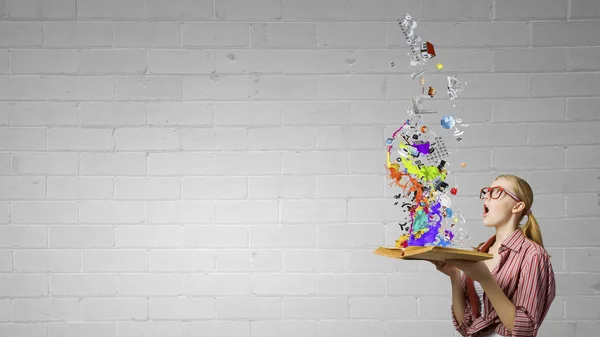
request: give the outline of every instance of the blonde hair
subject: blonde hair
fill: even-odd
[[[518,176],[507,174],[496,176],[495,180],[502,178],[509,180],[513,185],[514,191],[511,191],[526,205],[519,219],[519,224],[525,215],[527,215],[527,220],[525,224],[521,226],[521,230],[526,237],[543,247],[544,247],[543,243],[542,234],[538,223],[533,214],[529,212],[534,201],[534,197],[532,189],[528,182]]]

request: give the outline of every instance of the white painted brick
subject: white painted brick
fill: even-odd
[[[386,298],[376,297],[350,297],[349,302],[350,311],[349,314],[350,318],[359,319],[397,319],[416,318],[417,308],[416,298],[412,297],[390,297]]]
[[[294,152],[284,152],[282,157],[283,171],[284,174],[339,174],[348,173],[348,152],[322,151],[317,152],[311,151],[296,151]]]
[[[420,296],[418,300],[418,317],[421,319],[447,319],[451,314],[450,310],[452,303],[451,297],[441,296]]]
[[[344,149],[348,148],[353,149],[364,149],[381,148],[384,141],[381,127],[371,127],[345,126],[343,127],[322,127],[317,130],[317,148],[322,149]]]
[[[390,274],[386,275],[386,293],[389,295],[402,295],[406,296],[417,295],[447,295],[451,290],[450,280],[446,275],[439,273],[432,274],[418,273],[412,274]]]
[[[377,75],[353,75],[349,76],[339,75],[324,75],[319,77],[319,99],[331,99],[335,100],[344,99],[363,100],[378,99],[385,99],[386,95],[385,77]]]
[[[0,198],[5,199],[45,199],[46,195],[46,181],[44,177],[4,177],[0,176]]]
[[[106,272],[110,273],[129,272],[141,272],[148,271],[148,255],[146,249],[138,249],[140,250],[128,249],[111,250],[107,249],[87,249],[82,251],[83,266],[82,271],[85,272]]]
[[[214,2],[215,6],[216,19],[227,19],[231,20],[240,19],[282,19],[282,1],[276,0],[263,0],[253,1],[252,3],[242,0],[230,0],[226,1],[218,0]]]
[[[10,22],[6,21],[4,22],[0,22],[0,47],[14,47],[37,46],[41,46],[43,42],[42,39],[42,22]]]
[[[257,225],[249,226],[249,246],[253,248],[302,248],[309,247],[314,248],[317,244],[317,237],[316,226],[298,225],[275,225],[269,226]]]
[[[207,74],[215,72],[216,66],[215,53],[201,50],[150,50],[148,53],[148,72],[154,74]]]
[[[338,173],[346,173],[348,169],[345,168],[348,167],[351,174],[384,174],[387,170],[385,166],[386,155],[384,151],[374,151],[351,151],[349,154],[349,158],[339,162],[339,169],[343,171]],[[336,173],[335,171],[330,173]]]
[[[183,19],[187,21],[199,19],[213,19],[213,6],[214,2],[211,0],[198,0],[200,1],[178,0],[167,2],[160,0],[146,0],[146,18],[151,19],[180,20]]]
[[[244,150],[248,149],[248,141],[247,130],[243,128],[237,128],[233,127],[221,128],[216,127],[211,129],[204,128],[184,129],[181,133],[182,149],[186,151],[191,150],[205,150],[227,151]]]
[[[47,93],[46,82],[44,78],[35,76],[11,76],[7,77],[0,77],[0,99],[13,100],[36,99],[46,99]]]
[[[40,0],[32,1],[6,0],[6,7],[10,18],[47,19],[74,19],[76,15],[77,0]]]
[[[415,31],[418,36],[426,37],[430,41],[435,41],[435,47],[452,47],[456,45],[457,39],[457,24],[454,22],[418,22],[418,26]],[[406,40],[403,35],[402,31],[397,23],[389,23],[386,25],[387,41],[387,46],[390,47],[400,48],[405,51],[405,55],[409,58],[411,53],[407,47]],[[418,17],[419,11],[408,12],[414,18]],[[398,17],[402,15],[401,13]]]
[[[570,18],[596,17],[597,17],[600,12],[600,4],[594,0],[574,0],[570,2]],[[579,334],[576,336],[583,336],[586,334],[580,335]]]
[[[280,127],[276,128],[254,128],[248,130],[249,146],[249,150],[291,150],[298,149],[300,150],[315,149],[316,131],[314,128],[299,127]],[[239,141],[240,137],[236,137]]]
[[[0,150],[13,150],[11,151],[20,150],[44,150],[46,147],[46,129],[40,128],[0,128],[1,131],[0,136]]]
[[[289,125],[299,126],[312,125],[347,125],[349,120],[349,104],[341,102],[284,102],[282,109],[282,123],[284,126]]]
[[[317,328],[317,320],[308,321],[310,320],[258,320],[256,321],[251,321],[251,337],[318,337]],[[322,320],[319,324],[323,324]],[[243,335],[235,335],[239,337]]]
[[[358,0],[351,0],[349,8],[350,19],[365,20],[397,19],[401,13],[408,12],[415,17],[420,17],[420,2],[416,0],[410,0],[399,3],[394,1],[380,0],[375,0],[369,3]]]
[[[89,248],[112,247],[114,246],[114,230],[112,226],[49,226],[48,232],[49,240],[49,247],[60,248]]]
[[[104,75],[105,74],[140,74],[145,73],[148,68],[146,57],[146,52],[141,50],[95,50],[81,50],[79,56],[79,69],[82,74]]]
[[[575,168],[596,168],[600,167],[600,147],[596,146],[571,146],[566,148],[566,162],[564,167],[568,169]]]
[[[516,47],[529,45],[529,28],[527,22],[466,22],[457,24],[457,44],[460,46],[475,46],[482,47],[491,46],[495,47],[504,46]]]
[[[318,95],[318,80],[317,76],[305,75],[263,75],[252,79],[252,86],[251,95],[253,99],[288,100],[300,100],[317,99]]]
[[[76,223],[78,220],[78,206],[77,202],[67,201],[12,201],[11,217],[13,223]]]
[[[278,250],[234,250],[230,249],[220,251],[217,260],[217,271],[238,272],[260,271],[267,272],[280,271],[283,269],[282,262],[282,251]]]
[[[313,198],[315,195],[315,178],[311,177],[285,176],[269,176],[265,177],[251,177],[249,183],[249,199],[271,199],[275,198],[279,199],[286,198],[292,199],[297,198]]]
[[[36,74],[40,73],[49,74],[76,74],[78,70],[78,52],[75,50],[15,50],[11,51],[11,69],[13,73],[20,74]]]
[[[596,273],[578,273],[568,274],[556,273],[555,276],[557,291],[560,295],[566,296],[593,295],[598,293],[598,290],[596,289],[598,281]]]
[[[10,60],[10,54],[8,50],[0,50],[0,74],[7,74],[11,71]]]
[[[150,151],[154,150],[158,151],[171,150],[179,150],[181,147],[181,138],[178,130],[170,128],[118,128],[115,132],[115,148],[119,151]]]
[[[598,332],[598,329],[600,329],[600,324],[596,322],[577,322],[576,325],[576,336],[593,336],[594,333]],[[562,323],[565,324],[566,326],[566,323]],[[565,335],[567,334],[562,334]]]
[[[492,9],[492,5],[491,0],[482,1],[474,0],[467,0],[452,4],[442,0],[424,0],[422,5],[423,9],[423,15],[422,19],[428,20],[442,20],[440,21],[451,20],[455,21],[488,19],[491,17]],[[416,10],[414,14],[419,14]]]
[[[5,154],[0,154],[0,174],[6,175],[10,174],[11,168],[10,158],[10,154],[8,153],[3,153]]]
[[[15,263],[15,270],[18,272],[47,272],[52,273],[73,272],[77,272],[81,271],[82,262],[81,259],[81,254],[79,250],[64,250],[47,250],[43,251],[27,250],[21,250],[15,251],[14,259]]]
[[[181,229],[179,226],[165,225],[155,225],[151,226],[143,225],[124,225],[115,227],[115,247],[137,248],[150,247],[166,248],[167,247],[181,247]]]
[[[384,187],[382,176],[317,176],[316,193],[318,198],[356,198],[383,197]]]
[[[567,52],[565,48],[518,48],[514,49],[496,49],[494,52],[494,72],[564,72],[567,68]]]
[[[1,300],[0,301],[0,322],[5,323],[3,322],[8,322],[12,319],[12,314],[11,299],[3,299]]]
[[[148,175],[209,175],[213,173],[214,162],[214,158],[213,154],[207,153],[185,153],[149,153],[147,159],[148,163],[147,170]]]
[[[342,222],[346,220],[346,200],[332,200],[323,199],[319,200],[281,200],[281,221],[286,222]]]
[[[55,275],[51,275],[50,292],[52,296],[64,296],[73,297],[96,296],[98,297],[113,296],[117,295],[117,285],[116,281],[117,277],[115,274],[59,274]]]
[[[14,271],[13,260],[13,253],[10,251],[3,251],[1,252],[0,253],[0,271],[3,272],[12,272]],[[2,312],[2,301],[0,301],[0,320],[1,322]]]
[[[212,248],[243,248],[248,247],[248,227],[244,226],[218,226],[201,225],[197,226],[183,226],[183,247]]]
[[[78,21],[68,22],[44,22],[43,31],[44,29],[44,46],[49,47],[111,47],[113,44],[113,24],[110,22],[84,22]]]
[[[190,250],[172,250],[159,249],[150,251],[149,271],[154,272],[202,272],[215,271],[217,252],[213,250],[200,250],[196,249]]]
[[[598,26],[597,21],[578,21],[534,22],[532,24],[532,40],[531,42],[533,46],[591,46],[600,44],[600,26]]]
[[[130,199],[153,200],[160,199],[165,200],[180,199],[181,181],[179,177],[117,177],[114,179],[115,189],[115,199]]]
[[[350,72],[353,68],[353,63],[355,60],[350,50],[337,50],[333,49],[329,50],[323,49],[318,50],[302,49],[290,49],[288,50],[283,50],[283,63],[282,70],[284,74],[322,74],[341,73],[345,74]],[[384,50],[376,50],[380,53],[373,52],[374,56],[385,52]]]
[[[3,335],[12,336],[19,336],[42,337],[48,336],[47,325],[43,324],[21,323],[11,323],[7,324],[0,324],[0,331]]]
[[[570,297],[566,299],[565,310],[565,319],[570,320],[595,320],[600,313],[600,299],[596,296],[591,297]]]
[[[250,337],[250,324],[255,322],[248,321],[224,320],[220,320],[216,321],[206,321],[184,322],[184,326],[185,336],[199,335],[206,334],[217,336],[229,336]]]
[[[47,247],[47,230],[45,226],[29,226],[17,225],[15,226],[9,225],[0,226],[0,247],[11,248],[15,247],[22,248],[43,248]],[[8,223],[8,213],[6,219]]]
[[[386,25],[383,23],[320,23],[317,25],[318,33],[318,45],[322,47],[359,47],[363,48],[370,47],[382,47],[386,46]]]
[[[128,102],[82,102],[79,104],[80,110],[80,125],[85,126],[137,126],[146,124],[146,103]]]
[[[183,337],[183,322],[171,321],[167,321],[163,322],[159,321],[121,321],[116,323],[119,337],[135,337],[140,336],[157,337],[166,335],[176,337]],[[111,335],[118,335],[115,333]]]
[[[182,43],[181,30],[181,23],[157,22],[114,22],[114,43],[115,47],[135,48],[142,47],[158,47],[165,48],[180,47]]]
[[[211,75],[210,77],[206,76],[194,77],[183,77],[183,98],[186,99],[218,100],[231,99],[240,99],[245,100],[250,97],[250,77],[244,76],[226,75],[222,76],[218,75]]]
[[[348,221],[353,222],[378,222],[382,221],[387,222],[397,222],[402,220],[404,216],[393,204],[394,202],[389,199],[350,199],[348,202]]]
[[[89,150],[93,151],[102,150],[114,150],[113,129],[96,129],[74,128],[63,128],[56,127],[48,129],[48,150]]]
[[[506,1],[500,1],[495,3],[495,19],[566,19],[569,3],[561,0],[556,0],[546,1],[542,0],[523,2],[515,0],[510,0]]]
[[[596,143],[598,138],[594,133],[600,125],[600,123],[588,121],[589,122],[555,123],[533,124],[528,125],[528,143],[531,145],[589,145]],[[557,141],[556,135],[559,134],[563,134],[566,136]]]
[[[144,202],[140,201],[82,201],[80,204],[80,221],[90,223],[112,223],[116,222],[123,223],[140,223],[144,221],[145,211],[145,207]]]
[[[211,216],[211,204],[208,202],[184,201],[148,201],[146,204],[146,223],[165,223],[169,224],[192,223],[205,223],[210,222]]]
[[[79,104],[70,102],[22,102],[14,103],[0,103],[0,110],[8,111],[10,114],[10,122],[12,126],[35,126],[58,125],[78,125]]]
[[[333,298],[321,297],[317,298],[285,297],[282,299],[283,315],[282,313],[284,319],[341,319],[348,318],[349,309],[348,300],[347,298]]]
[[[496,122],[536,122],[561,121],[565,119],[566,101],[561,99],[546,98],[548,99],[527,99],[505,100],[498,100],[494,101],[494,111],[492,119]]]
[[[250,24],[244,23],[229,23],[225,22],[207,23],[191,23],[187,22],[182,24],[182,45],[185,47],[193,46],[212,47],[249,47],[249,36]]]
[[[303,19],[301,20],[312,19],[346,19],[350,18],[350,8],[348,1],[344,0],[330,0],[325,2],[316,0],[286,0],[283,9],[283,18],[290,20]]]
[[[218,320],[227,319],[243,319],[247,320],[254,319],[273,319],[282,317],[282,299],[278,297],[217,297],[215,300],[215,309]]]
[[[164,126],[168,125],[203,126],[208,126],[213,124],[214,112],[214,105],[210,103],[196,102],[149,102],[147,108],[147,121],[148,125],[153,125]]]
[[[237,296],[250,295],[250,278],[248,274],[212,274],[189,274],[184,276],[184,289],[186,295],[203,296]]]
[[[600,202],[598,199],[598,193],[587,193],[585,194],[581,194],[565,195],[565,215],[569,217],[596,217],[600,216]]]
[[[372,224],[348,225],[336,224],[334,225],[321,225],[317,227],[318,241],[318,247],[329,248],[342,248],[347,247],[351,248],[362,247],[370,247],[383,245],[384,233],[384,227],[380,224]]]
[[[146,172],[146,155],[143,153],[132,153],[122,152],[120,153],[81,153],[79,157],[80,173],[82,175],[138,175],[144,175]]]
[[[386,331],[388,335],[413,335],[436,336],[452,336],[454,332],[456,337],[461,336],[455,330],[450,321],[428,320],[409,321],[405,320],[391,320],[386,323]]]
[[[48,94],[49,99],[80,99],[84,100],[97,99],[111,99],[115,97],[115,80],[110,77],[100,77],[79,76],[75,77],[51,77],[47,78]]]
[[[401,261],[402,263],[398,261],[373,254],[373,248],[368,249],[354,249],[351,251],[350,262],[350,271],[353,273],[375,273],[388,272],[393,273],[398,271],[405,272],[412,272],[417,270],[417,261]]]
[[[75,321],[80,320],[82,316],[81,312],[79,299],[19,299],[13,301],[13,322],[41,322],[73,320]]]
[[[561,147],[536,147],[534,148],[504,148],[492,149],[492,169],[499,171],[513,170],[540,169],[562,169],[565,165],[565,150]]]
[[[281,74],[283,66],[283,56],[282,51],[278,50],[224,50],[215,52],[216,72],[220,74]]]
[[[326,337],[344,336],[353,337],[365,336],[374,337],[385,337],[385,321],[368,321],[362,320],[358,321],[348,320],[331,320],[329,321],[320,321],[318,327],[319,336]]]
[[[214,298],[152,298],[149,300],[150,308],[150,318],[154,320],[158,319],[181,320],[193,320],[200,319],[215,318],[216,311],[215,300]]]
[[[237,201],[215,201],[213,204],[213,222],[218,223],[245,223],[268,222],[274,222],[278,220],[278,202],[269,200],[259,201],[252,200],[244,201],[241,200]]]
[[[595,88],[600,86],[600,74],[596,73],[579,73],[575,74],[535,74],[531,75],[531,95],[540,97],[559,96],[572,96],[597,95]],[[561,83],[556,83],[557,80]]]
[[[7,5],[7,0],[0,0],[0,17],[2,18],[6,17],[7,13],[6,9]]]
[[[113,199],[113,181],[112,177],[47,177],[47,191],[49,199],[74,199],[78,200],[87,199]]]
[[[317,25],[313,23],[289,22],[272,22],[270,23],[252,23],[250,26],[250,41],[249,41],[251,47],[317,47]],[[248,42],[246,39],[244,47]]]
[[[288,249],[284,251],[284,271],[289,272],[322,273],[349,272],[349,254],[347,250],[337,249]]]
[[[42,297],[48,295],[48,289],[49,279],[47,275],[35,274],[37,275],[29,274],[4,273],[0,275],[0,296],[12,298],[25,297]]]
[[[217,175],[260,175],[277,174],[281,173],[281,154],[276,152],[254,151],[250,152],[222,153],[215,153],[215,171]],[[238,165],[243,162],[243,166]]]
[[[215,125],[240,126],[248,127],[255,126],[280,125],[282,110],[281,103],[275,102],[219,102],[214,104],[215,117],[214,122]]]
[[[115,79],[116,95],[117,99],[156,99],[160,100],[179,99],[182,97],[182,79],[179,77],[119,77]]]
[[[386,101],[368,101],[364,102],[350,102],[350,125],[393,125],[398,124],[402,121],[398,112],[406,109],[410,106],[408,102]]]
[[[567,120],[574,120],[578,121],[583,120],[596,120],[600,119],[600,115],[596,110],[600,102],[600,98],[573,98],[567,100],[566,117]]]
[[[117,276],[117,290],[119,296],[130,297],[153,297],[174,296],[183,295],[183,279],[182,275],[172,274],[121,274]]]
[[[128,19],[145,18],[145,0],[108,0],[101,2],[102,3],[92,0],[78,0],[77,7],[77,15],[79,19]]]
[[[84,321],[106,321],[129,320],[145,320],[149,318],[148,313],[148,300],[144,298],[85,298],[81,300],[82,313]]]
[[[233,199],[246,199],[248,195],[248,177],[199,177],[195,178],[183,178],[181,190],[181,199],[203,199],[210,200]]]
[[[48,337],[75,337],[83,335],[87,335],[93,337],[116,335],[117,332],[115,323],[109,322],[84,322],[80,323],[76,322],[71,322],[67,323],[51,323],[47,324],[48,332]]]
[[[318,294],[321,296],[374,296],[378,295],[383,296],[385,293],[385,280],[383,274],[323,274],[318,276]]]
[[[286,274],[270,273],[268,274],[253,274],[251,277],[251,290],[253,295],[264,296],[275,296],[279,295],[284,296],[288,296],[317,295],[317,278],[315,275],[303,274]]]

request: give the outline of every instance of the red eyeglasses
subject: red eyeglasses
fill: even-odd
[[[505,193],[518,202],[522,201],[515,195],[502,187],[498,186],[494,186],[492,187],[485,187],[481,189],[480,194],[480,199],[485,199],[486,195],[489,193],[491,198],[493,199],[497,199],[501,197],[502,193]]]

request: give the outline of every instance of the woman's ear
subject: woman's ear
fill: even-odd
[[[523,211],[525,208],[525,203],[523,202],[518,202],[513,208],[512,212],[515,213],[517,213]]]

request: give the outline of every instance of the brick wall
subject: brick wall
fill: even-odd
[[[443,90],[424,104],[441,112],[424,120],[446,137],[452,153],[450,182],[460,187],[452,202],[467,218],[473,245],[493,234],[481,225],[478,190],[504,171],[527,178],[537,195],[532,209],[539,220],[556,272],[558,294],[539,335],[588,337],[600,330],[600,110],[600,3],[596,0],[404,0],[0,0],[0,335],[39,337],[77,336],[102,337],[154,336],[317,337],[451,336],[449,280],[425,262],[400,262],[371,254],[378,245],[392,245],[399,234],[399,210],[392,205],[396,191],[386,185],[384,141],[404,118],[409,96],[417,94],[421,87],[409,78],[407,48],[396,20],[408,12],[418,21],[418,34],[436,45],[436,60],[446,68],[426,74],[427,85],[445,88],[445,75],[457,75],[466,85],[458,100],[449,102]],[[460,144],[438,127],[441,114],[453,114],[469,124]]]

